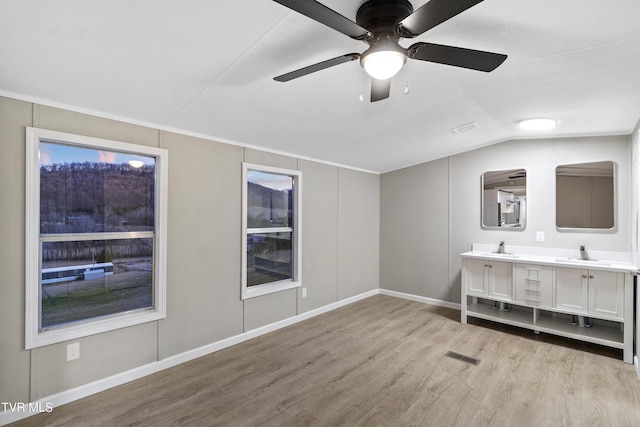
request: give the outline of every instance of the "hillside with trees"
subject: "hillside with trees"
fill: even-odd
[[[125,164],[117,164],[90,162],[45,165],[40,167],[40,233],[49,234],[154,231],[154,189],[155,171],[153,165],[146,165],[137,169]],[[42,262],[51,261],[54,266],[64,261],[80,261],[109,262],[116,258],[147,257],[153,255],[152,238],[114,240],[45,242],[42,247]]]
[[[118,164],[85,162],[83,163],[70,163],[41,166],[40,173],[40,221],[42,233],[116,232],[125,231],[153,231],[154,213],[154,165],[146,165],[138,169],[133,168],[126,164]]]

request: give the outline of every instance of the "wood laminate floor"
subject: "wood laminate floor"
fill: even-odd
[[[640,426],[640,383],[632,366],[622,362],[619,351],[480,321],[467,325],[460,324],[460,311],[379,295],[184,364],[20,421],[12,426],[321,426],[587,426]],[[444,356],[449,350],[481,360],[477,366]]]

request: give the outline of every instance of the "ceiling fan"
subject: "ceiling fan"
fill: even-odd
[[[414,38],[479,3],[484,0],[431,0],[415,11],[409,0],[368,0],[358,8],[356,23],[315,0],[273,0],[284,6],[338,31],[352,38],[369,44],[369,48],[362,53],[351,53],[330,59],[275,77],[277,82],[285,82],[344,63],[359,59],[364,70],[372,77],[371,90],[371,102],[389,98],[391,79],[403,66],[408,58],[487,72],[492,71],[506,60],[506,55],[451,46],[420,42],[415,43],[407,48],[400,47],[399,40],[405,38]]]

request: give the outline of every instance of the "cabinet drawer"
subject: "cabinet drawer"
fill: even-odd
[[[515,300],[520,303],[534,307],[552,307],[553,301],[553,267],[537,265],[516,264],[515,291]]]

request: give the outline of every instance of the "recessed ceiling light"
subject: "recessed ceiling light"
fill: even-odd
[[[518,122],[520,129],[527,130],[536,130],[540,131],[545,130],[549,130],[554,128],[558,125],[558,121],[554,119],[548,118],[532,118],[528,119],[525,119]]]

